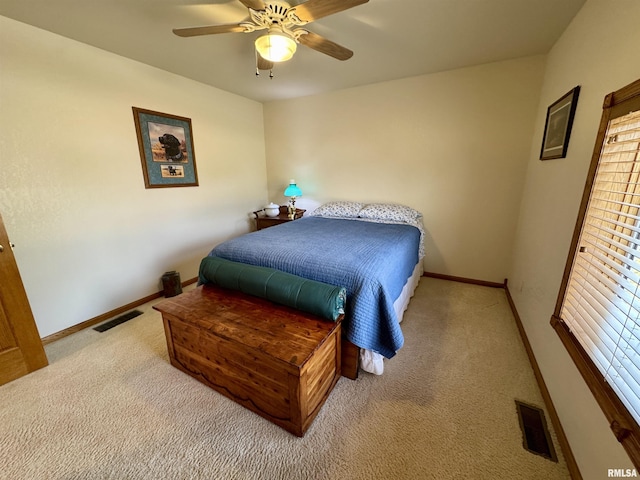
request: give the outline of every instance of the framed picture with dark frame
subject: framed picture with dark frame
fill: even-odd
[[[191,122],[189,118],[132,107],[145,184],[145,188],[154,188],[192,186],[198,186],[198,181],[193,141],[193,136]]]
[[[580,90],[580,86],[577,86],[548,107],[543,139],[540,156],[540,160],[545,160],[561,158],[565,158],[567,151],[577,103]]]

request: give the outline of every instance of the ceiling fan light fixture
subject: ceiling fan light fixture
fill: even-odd
[[[296,51],[297,46],[295,41],[289,36],[283,33],[276,31],[268,31],[270,32],[257,38],[255,42],[256,49],[263,59],[273,62],[282,62],[291,59]]]

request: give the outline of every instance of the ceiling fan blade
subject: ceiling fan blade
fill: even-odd
[[[256,52],[256,56],[257,68],[260,70],[272,70],[274,66],[274,63],[263,58],[260,54]]]
[[[193,27],[173,29],[173,33],[181,37],[190,37],[204,35],[239,32],[245,32],[246,28],[238,24],[230,24],[228,25],[220,25],[197,27]]]
[[[347,60],[353,56],[353,51],[339,45],[319,35],[312,32],[308,32],[299,36],[298,41],[302,44],[319,52],[323,53],[339,60]]]
[[[296,15],[303,21],[311,22],[326,16],[343,11],[348,9],[368,2],[370,0],[310,0],[294,7]]]
[[[254,10],[263,10],[265,9],[265,5],[263,1],[264,0],[240,0],[240,2],[248,8],[250,8]]]

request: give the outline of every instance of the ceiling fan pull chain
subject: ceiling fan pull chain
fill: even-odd
[[[273,79],[274,77],[273,71],[274,70],[270,69],[270,73],[269,75],[270,79]]]

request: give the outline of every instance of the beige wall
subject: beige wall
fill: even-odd
[[[425,267],[427,271],[497,282],[502,282],[507,275],[519,203],[543,73],[543,56],[520,59],[382,83],[299,99],[267,103],[264,108],[270,201],[284,202],[282,194],[289,178],[295,178],[304,193],[298,205],[312,208],[325,201],[342,199],[368,202],[381,201],[404,203],[422,211],[427,232]]]
[[[510,289],[561,420],[585,479],[605,479],[609,468],[632,468],[627,456],[608,428],[606,420],[549,323],[550,317],[553,312],[589,164],[602,111],[602,103],[605,95],[640,78],[640,3],[636,0],[589,0],[549,54],[528,167],[520,214],[512,268],[509,274]],[[577,85],[582,86],[567,158],[542,162],[538,160],[547,106]]]
[[[178,269],[183,280],[195,277],[200,260],[216,242],[249,230],[248,213],[264,205],[267,197],[262,105],[142,64],[0,17],[0,132],[0,211],[11,239],[16,244],[15,253],[41,336],[46,336],[158,291],[163,272]],[[191,118],[200,187],[145,189],[133,120],[132,105]]]

